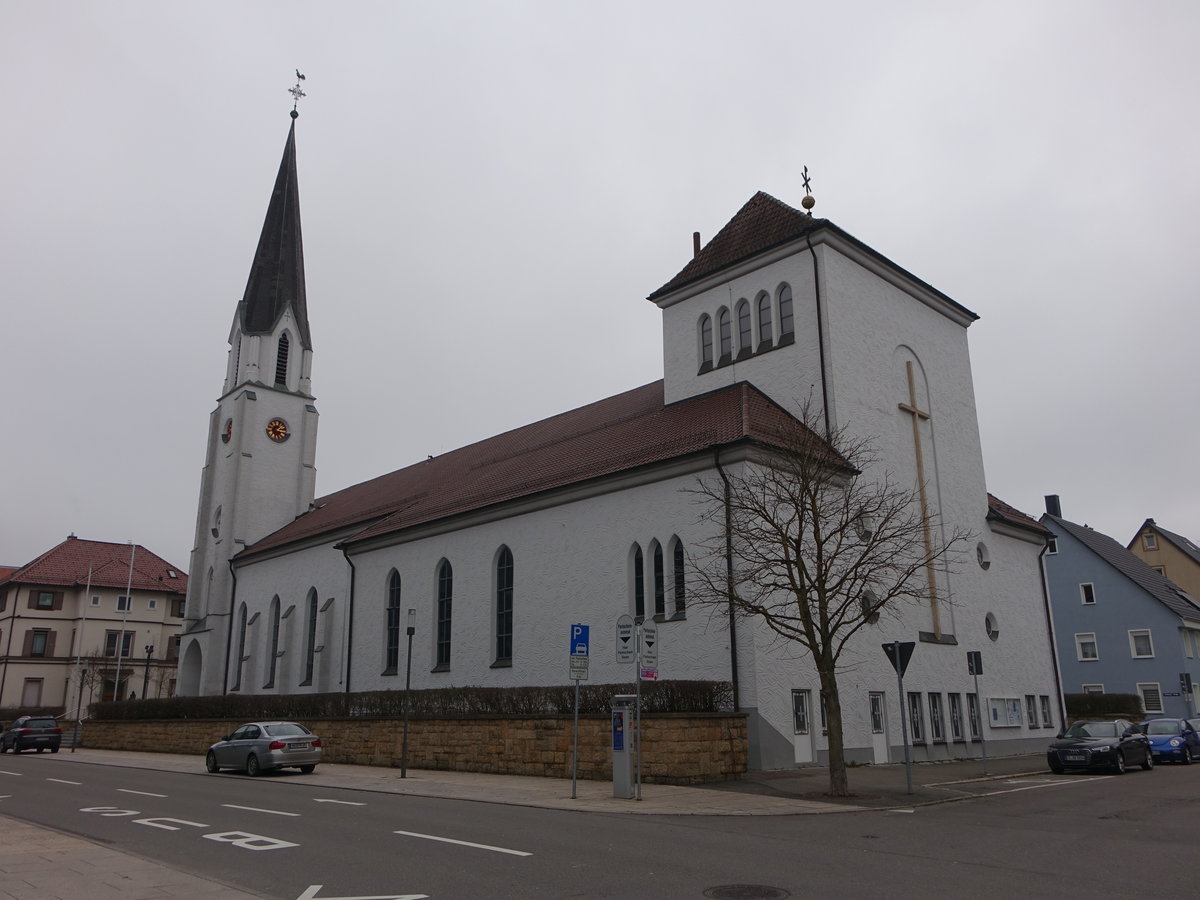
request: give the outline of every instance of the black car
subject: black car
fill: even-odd
[[[1053,773],[1061,773],[1067,769],[1110,769],[1122,775],[1131,764],[1140,764],[1144,770],[1153,769],[1154,761],[1149,739],[1131,721],[1119,719],[1100,721],[1079,721],[1074,723],[1051,744],[1047,752],[1047,762]]]
[[[35,749],[40,753],[47,749],[54,753],[59,752],[61,741],[61,729],[57,721],[51,717],[22,716],[14,721],[0,737],[0,754],[11,749],[17,754],[27,749]]]

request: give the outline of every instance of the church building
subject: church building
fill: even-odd
[[[615,624],[623,614],[657,621],[660,679],[730,681],[749,722],[751,769],[775,769],[822,762],[827,751],[817,674],[809,658],[759,623],[695,602],[694,555],[721,537],[697,507],[696,484],[738,465],[782,427],[797,427],[806,403],[827,426],[870,438],[889,476],[920,490],[934,528],[972,533],[970,561],[928,572],[931,601],[862,629],[843,656],[840,680],[847,758],[863,763],[902,759],[902,720],[918,760],[973,756],[1039,750],[1062,724],[1062,705],[1040,565],[1048,534],[1042,525],[987,493],[966,335],[977,315],[828,221],[757,192],[677,274],[648,296],[661,309],[664,378],[323,496],[314,495],[317,417],[303,261],[293,120],[244,297],[234,315],[223,389],[210,419],[180,659],[179,692],[193,696],[403,689],[410,633],[413,688],[568,684],[567,636],[573,622],[591,626],[590,682],[630,683],[634,666],[617,662]],[[903,697],[881,642],[914,641]],[[968,674],[967,651],[981,653],[982,674]]]

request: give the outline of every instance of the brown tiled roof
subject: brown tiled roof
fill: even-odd
[[[129,544],[84,540],[71,536],[27,565],[16,570],[0,583],[18,583],[54,586],[85,586],[90,566],[92,587],[114,587],[124,589],[129,582],[131,548]],[[139,590],[161,591],[182,595],[186,594],[187,574],[139,544],[133,554],[132,587]]]
[[[997,498],[989,492],[987,496],[988,504],[988,518],[993,519],[1046,536],[1051,536],[1053,532],[1034,519],[1012,506]]]
[[[708,394],[667,405],[663,402],[663,381],[658,381],[430,459],[316,500],[314,509],[242,552],[241,557],[352,526],[361,526],[346,544],[548,491],[706,451],[743,440],[772,445],[799,437],[813,451],[835,461],[840,460],[828,445],[760,391],[745,381]]]

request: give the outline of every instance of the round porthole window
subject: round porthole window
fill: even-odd
[[[985,629],[987,636],[993,641],[997,641],[1000,634],[997,619],[993,613],[988,613],[985,618]]]
[[[981,569],[988,570],[991,564],[990,555],[986,544],[981,541],[977,544],[976,552],[977,561]]]

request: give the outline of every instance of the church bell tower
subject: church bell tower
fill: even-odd
[[[202,475],[180,657],[178,690],[181,695],[223,694],[230,690],[231,652],[237,584],[229,563],[241,550],[272,533],[309,509],[314,497],[317,414],[311,390],[312,346],[307,313],[295,145],[295,121],[299,113],[292,109],[292,121],[244,295],[235,312],[229,338],[230,347],[222,392],[210,417],[206,458]]]

